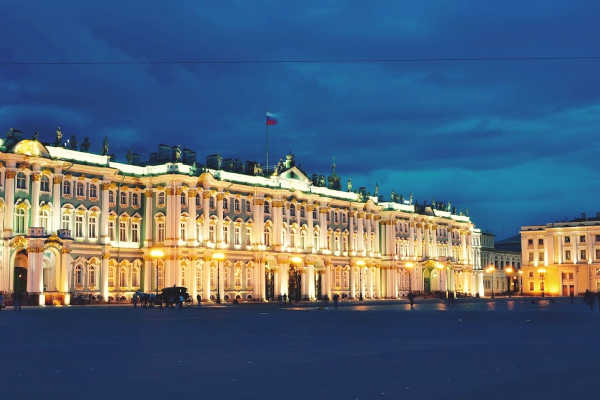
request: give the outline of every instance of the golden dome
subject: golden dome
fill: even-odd
[[[37,140],[24,139],[26,140],[22,140],[15,145],[12,151],[17,154],[21,154],[30,156],[47,157],[49,158],[50,156],[49,152],[43,144]]]

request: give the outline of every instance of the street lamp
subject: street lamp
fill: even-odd
[[[519,277],[519,283],[520,295],[523,296],[523,286],[522,279],[523,271],[521,270],[518,271]]]
[[[359,260],[356,262],[359,267],[359,300],[362,301],[363,301],[363,294],[362,275],[362,268],[365,264],[366,263],[362,260]]]
[[[412,293],[411,276],[411,271],[414,266],[415,265],[411,262],[407,262],[404,266],[408,273],[409,281],[409,297]]]
[[[150,255],[153,260],[154,260],[156,267],[156,295],[158,295],[159,277],[158,263],[158,259],[162,259],[164,256],[164,252],[162,249],[158,248],[154,248],[150,250]]]
[[[491,273],[491,287],[492,291],[491,296],[492,300],[494,297],[494,278],[495,266],[492,264],[490,264],[486,270],[486,272]]]
[[[511,285],[513,269],[511,265],[507,265],[504,270],[506,275],[508,275],[508,280],[507,278],[508,284],[508,289],[509,297],[511,297],[511,293],[512,293],[510,285]]]
[[[542,297],[545,297],[545,281],[544,277],[546,272],[546,269],[542,267],[541,267],[536,271],[541,275],[542,289]]]
[[[224,253],[218,252],[217,253],[213,253],[212,258],[217,261],[217,290],[216,303],[219,304],[221,303],[220,292],[220,273],[221,261],[225,259],[225,257]]]

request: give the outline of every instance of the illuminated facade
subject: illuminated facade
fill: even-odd
[[[509,250],[508,249],[496,248],[494,234],[486,232],[482,234],[481,265],[483,265],[484,273],[483,281],[484,285],[484,294],[489,295],[493,292],[496,294],[503,294],[509,290],[516,291],[519,289],[519,276],[518,272],[521,266],[521,252]]]
[[[419,206],[403,199],[385,202],[362,191],[341,190],[337,175],[310,178],[295,165],[293,157],[289,154],[272,175],[265,176],[256,164],[241,165],[211,155],[205,168],[196,168],[187,151],[163,146],[146,164],[112,162],[109,156],[43,144],[36,140],[22,140],[16,132],[11,132],[2,143],[0,177],[0,225],[4,228],[0,270],[0,291],[25,291],[40,304],[67,303],[74,294],[100,296],[104,299],[128,298],[137,290],[152,292],[165,286],[186,286],[193,297],[200,295],[204,302],[218,297],[228,302],[236,298],[264,302],[284,295],[307,300],[334,296],[369,299],[398,298],[412,290],[417,292],[456,291],[468,294],[482,293],[482,274],[472,245],[475,228],[469,218],[440,205]],[[165,256],[153,258],[151,250],[160,248]]]
[[[552,223],[536,226],[525,226],[521,228],[523,285],[524,293],[534,295],[560,295],[564,296],[582,294],[587,290],[600,291],[600,218],[590,219],[582,218],[573,221]]]

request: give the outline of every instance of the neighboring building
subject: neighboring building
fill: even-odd
[[[482,233],[481,260],[481,264],[485,272],[483,279],[484,289],[485,295],[498,294],[506,293],[508,290],[515,291],[519,291],[519,276],[518,272],[521,267],[521,254],[519,250],[516,250],[512,243],[514,238],[509,238],[495,244],[495,235],[491,233]],[[490,266],[494,266],[494,270],[491,272],[486,271]]]
[[[523,261],[523,281],[524,291],[528,294],[535,295],[546,294],[567,296],[571,294],[582,294],[587,290],[600,291],[600,216],[593,218],[584,217],[570,221],[550,223],[545,225],[533,226],[525,226],[521,228],[522,253]]]
[[[45,145],[36,140],[22,140],[20,132],[11,130],[6,139],[0,142],[0,226],[4,230],[0,258],[0,290],[26,292],[39,304],[55,302],[69,303],[70,296],[82,294],[110,298],[128,298],[137,290],[152,292],[167,286],[186,286],[194,298],[232,300],[236,298],[264,301],[285,295],[302,299],[330,298],[335,294],[355,298],[397,298],[411,291],[426,292],[453,291],[482,295],[482,273],[473,253],[473,237],[479,233],[469,218],[438,202],[422,206],[393,195],[393,201],[382,201],[362,188],[359,192],[343,191],[334,167],[331,176],[308,176],[296,166],[292,154],[281,161],[273,174],[264,174],[259,164],[209,155],[206,168],[196,168],[195,153],[187,149],[162,145],[146,164],[140,163],[138,155],[128,154],[128,164],[111,161],[106,140],[102,155],[63,147],[59,130],[56,145]],[[163,250],[164,258],[152,259],[153,249]],[[88,140],[81,148],[89,150]]]

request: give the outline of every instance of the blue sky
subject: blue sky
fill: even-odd
[[[93,150],[100,151],[103,136],[109,136],[111,148],[121,160],[128,149],[148,154],[160,143],[187,145],[198,152],[200,162],[211,152],[244,159],[264,160],[264,111],[278,112],[281,121],[272,130],[271,153],[278,158],[292,150],[305,171],[327,173],[334,156],[341,176],[352,178],[355,187],[379,184],[382,192],[414,193],[416,201],[450,200],[460,208],[468,208],[476,224],[503,237],[514,234],[520,226],[600,211],[597,167],[600,112],[600,61],[483,62],[346,63],[99,65],[0,65],[0,129],[17,128],[31,134],[35,129],[48,141],[59,124],[66,135],[90,136]],[[34,2],[0,0],[0,61],[138,61],[184,59],[369,58],[575,56],[600,56],[598,48],[600,3],[592,1],[551,2],[409,1],[173,1]]]

